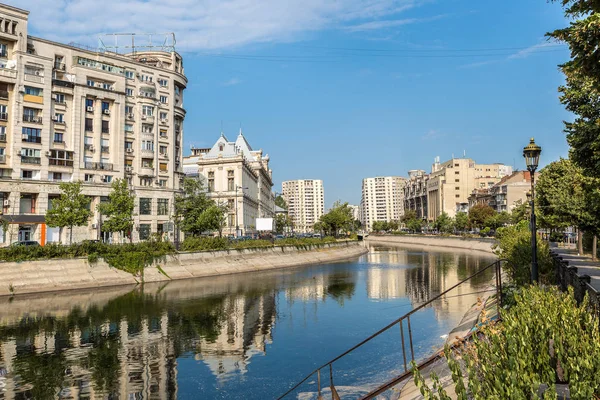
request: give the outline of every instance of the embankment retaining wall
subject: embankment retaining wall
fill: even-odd
[[[492,247],[496,239],[486,238],[473,238],[451,237],[416,235],[396,235],[398,236],[388,235],[383,236],[377,235],[372,235],[367,238],[368,242],[372,244],[386,244],[409,245],[432,247],[439,247],[458,248],[467,250],[484,251],[482,252],[492,253]]]
[[[168,256],[161,262],[157,262],[167,276],[154,267],[145,268],[144,282],[154,282],[212,276],[301,266],[340,261],[357,257],[368,252],[364,246],[357,242],[340,242],[302,248],[293,246],[191,253],[182,253],[172,256]],[[141,280],[128,273],[111,267],[101,260],[91,265],[86,258],[57,259],[21,262],[0,262],[0,296],[17,294],[137,284]]]

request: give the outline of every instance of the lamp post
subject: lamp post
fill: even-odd
[[[235,208],[236,228],[236,237],[238,237],[240,236],[238,219],[238,190],[240,189],[245,190],[243,189],[248,189],[248,187],[244,187],[237,185],[236,186]]]
[[[527,168],[530,173],[531,185],[531,198],[530,202],[531,210],[531,229],[532,237],[531,241],[532,247],[532,256],[531,277],[532,283],[537,283],[539,275],[538,273],[537,250],[537,243],[536,224],[534,204],[535,199],[534,184],[534,175],[539,163],[539,159],[542,149],[534,142],[534,138],[530,138],[530,142],[523,150],[523,155],[525,159]]]

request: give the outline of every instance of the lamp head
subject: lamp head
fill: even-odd
[[[533,174],[537,168],[539,164],[539,159],[542,149],[542,148],[535,143],[534,138],[530,138],[530,142],[523,150],[523,155],[525,159],[528,170]]]

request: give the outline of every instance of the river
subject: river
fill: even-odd
[[[272,399],[283,393],[312,370],[435,295],[494,261],[491,255],[475,252],[372,246],[368,255],[353,261],[291,269],[147,285],[143,288],[125,287],[0,298],[0,399],[73,399],[88,398],[133,399]],[[398,331],[385,334],[336,364],[334,377],[345,398],[352,398],[401,370],[401,356]],[[463,286],[456,295],[434,303],[415,315],[412,322],[416,358],[426,357],[443,344],[445,335],[455,326],[494,276],[492,270]],[[313,379],[289,398],[315,399]]]

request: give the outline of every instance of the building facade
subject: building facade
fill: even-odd
[[[491,187],[486,189],[478,189],[474,190],[469,199],[470,208],[477,204],[484,204],[488,205],[498,212],[511,212],[516,206],[527,202],[527,195],[531,189],[531,175],[529,171],[517,171],[505,177]]]
[[[393,221],[399,221],[404,214],[404,190],[406,179],[402,177],[393,176],[383,177],[365,178],[362,182],[362,198],[361,203],[363,208],[362,213],[363,220],[361,221],[364,228],[368,230],[372,229],[373,222],[378,221],[390,222]]]
[[[53,199],[60,195],[60,182],[82,181],[84,195],[89,196],[93,215],[87,226],[74,228],[74,240],[101,238],[101,218],[95,208],[111,191],[111,181],[125,178],[136,197],[133,240],[145,240],[154,232],[172,238],[171,226],[174,194],[180,189],[182,151],[183,123],[186,113],[183,107],[183,92],[187,85],[182,58],[173,48],[166,51],[139,51],[127,54],[105,51],[93,51],[34,37],[28,35],[28,11],[0,4],[0,201],[4,218],[12,224],[4,235],[4,243],[20,240],[36,240],[40,243],[66,241],[67,229],[60,237],[58,228],[48,228],[45,223],[45,215]]]
[[[409,210],[414,211],[418,219],[426,219],[428,214],[427,211],[427,182],[430,176],[423,170],[410,170],[408,173],[409,177],[404,187],[404,205],[405,211]]]
[[[512,173],[512,168],[501,164],[476,164],[474,160],[467,158],[454,158],[442,164],[437,157],[432,166],[432,171],[427,182],[427,213],[429,221],[434,221],[444,212],[451,217],[455,216],[457,212],[467,212],[469,208],[469,198],[474,189],[481,189],[490,188],[498,182],[505,175]]]
[[[286,181],[282,183],[282,195],[288,206],[288,214],[292,220],[293,226],[295,232],[313,232],[314,225],[324,213],[324,189],[322,180],[295,180],[291,181]]]
[[[229,211],[224,232],[233,236],[239,230],[238,234],[242,235],[255,232],[256,224],[256,218],[274,217],[275,211],[274,196],[272,192],[272,171],[269,167],[270,159],[268,155],[263,156],[263,150],[253,150],[240,130],[238,138],[232,143],[222,133],[211,149],[193,149],[191,156],[184,158],[184,170],[187,176],[199,176],[205,184],[209,195],[216,203],[226,206]]]

